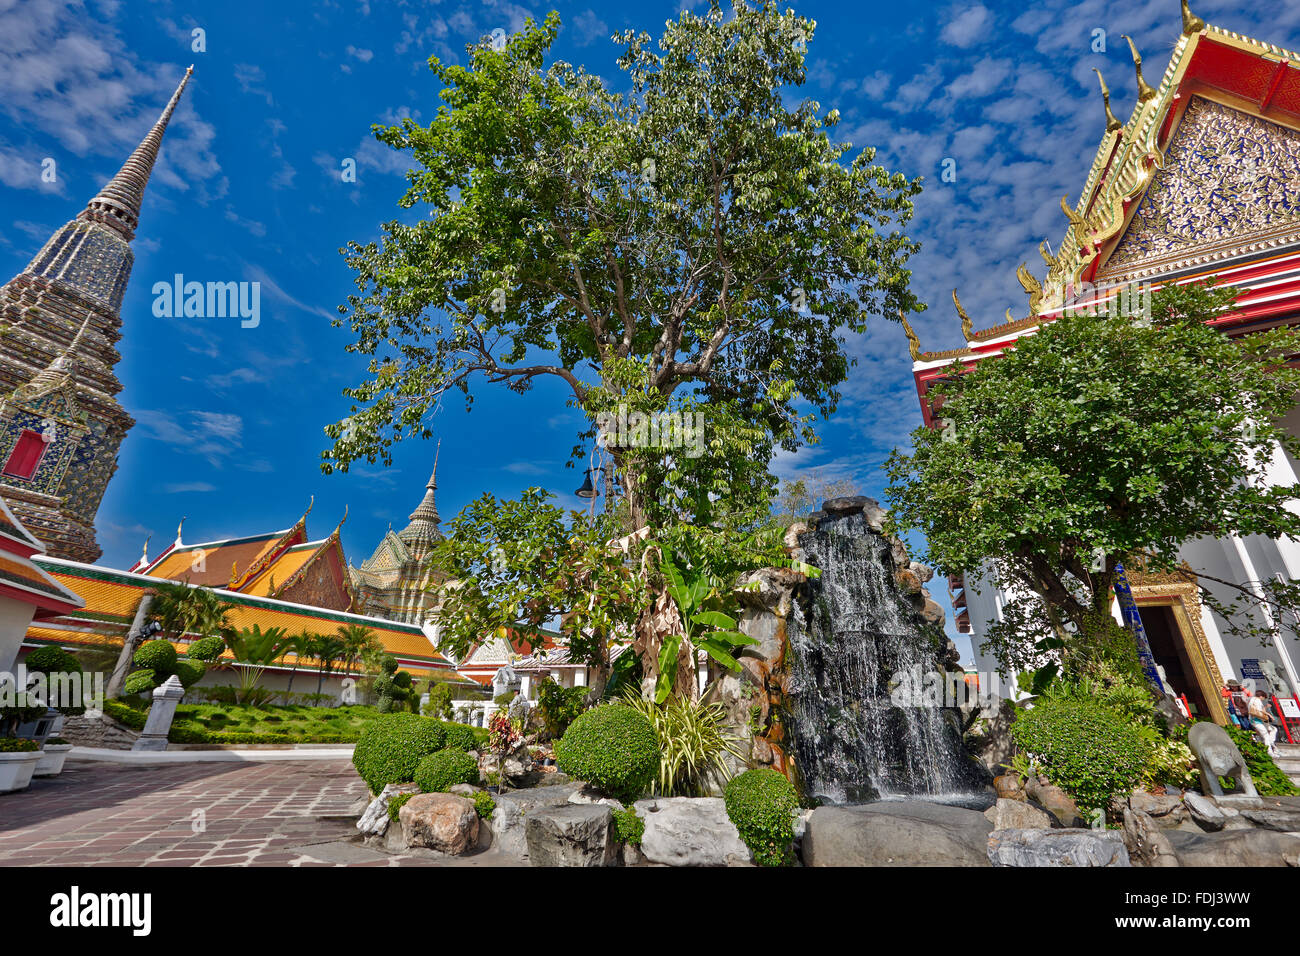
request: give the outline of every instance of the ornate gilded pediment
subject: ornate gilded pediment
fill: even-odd
[[[1300,132],[1200,97],[1193,97],[1165,154],[1164,167],[1158,170],[1123,235],[1102,271],[1116,273],[1190,255],[1220,252],[1287,232],[1300,239],[1300,141]]]

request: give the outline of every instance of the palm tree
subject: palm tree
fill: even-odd
[[[303,658],[309,658],[313,656],[316,636],[305,631],[300,634],[289,639],[286,646],[286,652],[294,653],[294,662],[288,682],[286,693],[286,703],[291,698],[292,688],[296,673]]]
[[[318,663],[318,682],[317,695],[321,695],[324,677],[333,671],[335,664],[343,661],[347,648],[343,641],[337,637],[321,636],[314,641],[313,653]]]
[[[227,635],[227,643],[237,663],[244,665],[239,671],[241,704],[248,703],[265,669],[284,655],[291,641],[283,627],[272,627],[262,631],[257,623]]]
[[[340,640],[344,646],[343,663],[349,670],[353,670],[361,660],[364,655],[378,646],[378,642],[370,628],[360,625],[350,624],[341,626],[336,630]]]
[[[192,634],[200,637],[225,636],[232,630],[228,617],[235,605],[222,599],[210,588],[171,582],[161,582],[153,587],[154,597],[149,614],[160,624],[163,635],[176,639]]]

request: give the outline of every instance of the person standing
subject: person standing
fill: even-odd
[[[1262,694],[1256,694],[1249,699],[1248,710],[1252,728],[1271,756],[1278,756],[1275,745],[1277,730],[1269,711],[1266,696]]]

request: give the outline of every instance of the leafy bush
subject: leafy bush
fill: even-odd
[[[170,674],[177,661],[177,654],[172,644],[165,640],[152,640],[141,645],[134,655],[133,662],[137,668]]]
[[[475,805],[476,812],[481,819],[490,819],[493,814],[496,807],[496,802],[488,792],[484,791],[476,791],[472,798]]]
[[[39,749],[37,742],[33,740],[22,738],[0,737],[0,753],[33,752]]]
[[[36,649],[26,656],[23,662],[28,672],[38,672],[46,674],[63,673],[82,673],[81,663],[72,655],[58,646],[48,645]]]
[[[187,656],[191,659],[210,663],[216,661],[221,655],[225,648],[225,640],[218,636],[211,636],[202,638],[191,643],[187,649]]]
[[[412,793],[401,793],[393,796],[390,800],[387,806],[387,812],[391,821],[398,822],[401,808],[416,794]]]
[[[1296,795],[1300,792],[1282,770],[1277,767],[1267,750],[1253,734],[1237,727],[1230,726],[1225,728],[1242,754],[1257,791],[1262,796],[1285,796]]]
[[[634,807],[628,807],[622,810],[613,811],[612,816],[616,840],[636,847],[640,847],[645,831],[645,822],[637,813]]]
[[[1126,796],[1137,786],[1151,755],[1151,743],[1140,726],[1135,726],[1119,714],[1087,697],[1061,696],[1041,699],[1031,708],[1020,712],[1010,728],[1012,739],[1033,757],[1050,782],[1066,791],[1082,810],[1103,809],[1112,796]]]
[[[103,710],[108,716],[132,729],[143,730],[147,717],[147,713],[131,706],[121,700],[104,700]],[[130,683],[129,676],[126,683]]]
[[[624,802],[630,802],[638,798],[652,782],[659,764],[660,755],[654,727],[645,716],[632,707],[618,703],[599,706],[579,716],[569,727],[555,747],[556,760],[560,770],[574,778],[587,781],[599,789]]]
[[[782,866],[793,864],[793,815],[798,809],[798,798],[793,785],[779,772],[769,767],[745,771],[729,781],[724,790],[724,801],[728,815],[751,852],[756,864],[762,866]]]
[[[446,747],[458,749],[462,751],[477,750],[479,746],[479,739],[474,732],[475,728],[463,724],[444,722],[443,726],[446,733]]]
[[[501,708],[507,708],[517,695],[518,691],[508,691],[493,698],[493,701]]]
[[[386,784],[412,781],[417,767],[423,758],[442,749],[446,738],[446,731],[441,722],[411,714],[394,714],[377,716],[363,731],[356,745],[353,756],[354,765],[373,793],[378,793]]]
[[[552,739],[559,739],[571,724],[585,709],[585,697],[588,689],[584,687],[564,688],[553,680],[547,679],[540,684],[538,695],[538,711],[547,735]]]
[[[156,679],[155,671],[151,669],[143,669],[134,671],[128,675],[123,684],[123,692],[127,694],[147,694],[161,683]]]
[[[412,778],[424,793],[447,792],[455,784],[477,784],[479,777],[477,761],[462,750],[447,748],[427,756],[420,760]]]
[[[643,697],[630,688],[626,694],[626,702],[648,719],[655,731],[660,757],[656,788],[661,796],[705,796],[709,791],[710,777],[725,782],[730,774],[725,758],[729,754],[739,759],[741,755],[736,748],[737,738],[723,730],[725,712],[720,704],[686,701],[672,694],[661,704]]]
[[[429,691],[429,698],[422,712],[426,715],[445,720],[449,720],[452,716],[452,687],[446,682],[436,682],[431,684]]]

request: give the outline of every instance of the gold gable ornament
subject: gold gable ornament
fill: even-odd
[[[958,297],[957,289],[952,290],[952,298],[961,322],[963,336],[969,341],[972,337],[973,333],[973,323],[970,317],[964,309]]]
[[[1146,82],[1142,70],[1142,58],[1139,53],[1132,38],[1127,35],[1120,35],[1128,42],[1135,67],[1137,88],[1138,86],[1138,104],[1143,104],[1157,95],[1157,91]]]
[[[1103,97],[1103,102],[1107,123],[1106,129],[1107,133],[1118,131],[1122,129],[1123,125],[1113,113],[1110,104],[1110,92],[1099,69],[1093,68],[1098,77]]]
[[[921,352],[919,339],[907,320],[903,311],[899,310],[898,314],[909,343],[909,352],[911,357],[915,362],[921,359]]]

